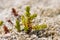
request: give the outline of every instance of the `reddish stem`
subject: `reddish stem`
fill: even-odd
[[[12,8],[12,13],[15,15],[13,16],[18,16],[18,15],[15,8]]]
[[[5,24],[3,27],[3,28],[5,32],[5,34],[9,33],[9,30]]]
[[[10,21],[12,20],[7,20],[9,23],[14,24]]]

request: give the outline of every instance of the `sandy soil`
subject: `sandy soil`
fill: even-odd
[[[53,30],[53,31],[56,31],[60,35],[60,0],[0,0],[0,20],[3,20],[5,25],[6,24],[7,26],[9,26],[9,28],[12,28],[12,27],[10,27],[10,26],[13,26],[6,22],[7,19],[11,19],[12,21],[15,24],[15,20],[16,18],[13,15],[11,15],[11,8],[13,8],[13,7],[16,8],[17,11],[18,11],[19,14],[23,14],[24,11],[26,10],[24,8],[28,5],[31,7],[31,13],[37,13],[38,14],[38,17],[37,16],[36,23],[40,23],[41,24],[41,23],[46,23],[49,27],[54,27],[56,30]],[[56,38],[58,38],[58,40],[60,40],[60,38],[59,38],[60,36],[59,36],[58,37],[56,36]],[[37,19],[39,19],[38,21]],[[18,38],[17,40],[19,40]],[[4,40],[4,39],[1,39]],[[9,34],[9,35],[11,35]],[[29,39],[29,40],[31,40]],[[51,31],[52,31],[52,30]],[[20,35],[20,34],[19,34]],[[35,39],[36,40],[36,39]],[[55,39],[54,40],[55,40]]]

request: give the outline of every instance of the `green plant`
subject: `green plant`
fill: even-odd
[[[35,30],[42,30],[48,27],[47,26],[46,24],[37,25],[33,26],[32,24],[32,20],[36,18],[37,17],[37,13],[36,15],[35,13],[31,15],[30,11],[30,7],[28,5],[25,10],[27,11],[23,14],[25,15],[21,15],[21,21],[24,26],[24,31],[29,34],[32,30],[32,29]],[[15,27],[19,33],[21,31],[20,28],[20,22],[17,18],[16,22],[16,26]]]
[[[20,22],[17,18],[15,27],[19,33],[20,31]]]
[[[30,7],[28,5],[25,10],[26,10],[25,14],[21,16],[22,22],[24,26],[24,30],[28,33],[32,30],[32,20],[37,17],[37,14],[35,14],[31,15],[30,12]]]
[[[35,30],[42,30],[48,27],[47,26],[46,24],[42,24],[40,25],[36,25],[32,28]]]
[[[3,21],[0,20],[0,26],[2,26],[3,25]]]

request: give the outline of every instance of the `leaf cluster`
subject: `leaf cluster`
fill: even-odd
[[[16,28],[19,33],[21,29],[20,28],[20,22],[17,18],[15,28]]]

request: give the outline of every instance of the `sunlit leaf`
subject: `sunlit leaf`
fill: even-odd
[[[30,16],[31,21],[32,20],[37,17],[37,14],[34,14]]]
[[[0,20],[0,26],[2,26],[3,25],[3,21]]]

